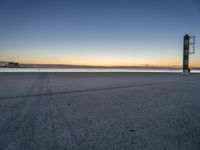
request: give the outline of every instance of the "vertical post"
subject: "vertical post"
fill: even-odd
[[[184,35],[184,40],[183,55],[183,75],[188,75],[189,71],[189,55],[190,41],[190,36],[187,34]]]

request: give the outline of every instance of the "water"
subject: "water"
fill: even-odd
[[[127,69],[123,68],[0,68],[0,72],[158,72],[175,73],[180,73],[183,71],[180,69],[158,69],[140,68],[131,68]],[[200,70],[193,70],[190,72],[195,73],[200,73]]]

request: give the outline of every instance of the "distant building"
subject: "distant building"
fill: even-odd
[[[9,63],[4,66],[4,67],[9,68],[20,68],[20,67],[19,63],[13,62],[9,62]]]
[[[5,65],[3,66],[0,66],[0,68],[33,68],[33,66],[28,64],[20,64],[16,62],[10,62]]]

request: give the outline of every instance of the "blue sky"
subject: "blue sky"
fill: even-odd
[[[191,65],[200,67],[200,16],[200,2],[197,0],[152,0],[154,1],[146,0],[16,0],[0,0],[0,60],[18,61],[22,63],[41,63],[64,64],[95,65],[148,65],[165,66],[182,65],[182,40],[184,33],[197,36],[197,40],[196,49],[198,50],[195,55],[191,56]]]

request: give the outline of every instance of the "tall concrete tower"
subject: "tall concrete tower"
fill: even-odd
[[[183,75],[188,75],[190,71],[189,64],[189,56],[190,54],[194,54],[195,52],[195,38],[194,36],[190,36],[187,34],[185,34],[184,37],[183,41],[184,39],[183,54]],[[190,45],[191,45],[193,46],[192,51],[190,51]]]
[[[186,75],[189,73],[189,56],[190,42],[190,36],[187,34],[184,35],[184,39],[183,54],[183,74]]]

